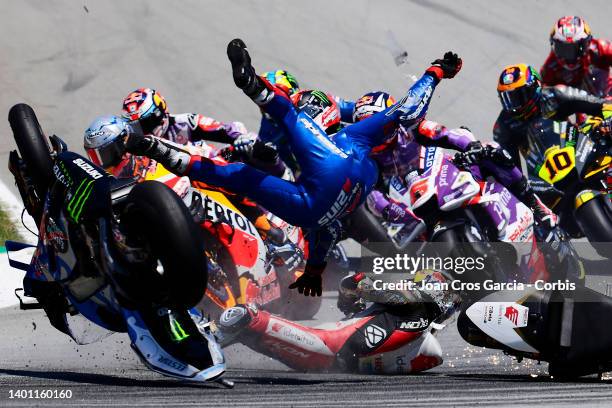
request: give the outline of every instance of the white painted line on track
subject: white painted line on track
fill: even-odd
[[[22,283],[23,275],[22,271],[15,269],[9,266],[7,253],[3,251],[0,254],[0,308],[13,305],[18,303],[14,293],[15,288],[22,287]],[[16,227],[23,241],[34,245],[38,239],[22,225],[21,218],[23,204],[20,198],[16,197],[5,184],[0,181],[0,205],[7,213],[10,219]],[[29,263],[34,250],[23,250],[16,254],[12,255],[14,259],[22,262]],[[37,231],[36,225],[30,214],[24,213],[24,222],[28,228],[35,232]],[[4,247],[4,241],[0,245]]]

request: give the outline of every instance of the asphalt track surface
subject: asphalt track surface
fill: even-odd
[[[0,16],[0,110],[5,115],[12,104],[25,101],[34,107],[46,132],[61,135],[75,151],[80,151],[82,131],[97,114],[118,113],[122,98],[135,87],[156,87],[166,98],[173,112],[200,112],[222,120],[240,120],[256,130],[259,110],[233,86],[225,51],[228,40],[241,36],[249,46],[258,71],[285,67],[296,75],[303,87],[318,87],[350,99],[369,91],[385,88],[398,97],[411,85],[410,75],[420,75],[428,63],[450,49],[464,57],[464,68],[457,78],[440,84],[434,96],[428,116],[450,126],[468,125],[482,139],[489,139],[492,124],[500,108],[495,91],[496,78],[504,65],[521,61],[540,66],[548,51],[547,33],[558,16],[576,13],[586,18],[597,36],[612,38],[609,1],[424,1],[231,1],[43,1],[3,1]],[[229,406],[361,406],[562,405],[610,405],[612,384],[593,378],[562,384],[544,375],[546,367],[524,362],[519,364],[497,352],[471,349],[459,338],[453,325],[439,335],[447,359],[443,365],[421,376],[381,377],[338,374],[294,373],[280,364],[236,346],[228,349],[229,378],[237,380],[234,391],[215,386],[193,386],[162,377],[145,369],[129,349],[126,335],[114,335],[94,345],[77,346],[50,326],[41,311],[22,312],[9,308],[0,310],[0,405],[43,406],[61,405],[88,406],[158,405]],[[9,400],[9,390],[72,389],[71,400]],[[389,30],[408,54],[408,64],[396,68],[389,50]],[[0,121],[0,163],[5,163],[13,144],[7,121]],[[318,321],[337,319],[332,293],[328,293]],[[0,171],[0,179],[8,185],[13,184],[7,170]]]

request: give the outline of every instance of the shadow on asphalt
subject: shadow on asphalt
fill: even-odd
[[[64,381],[79,383],[128,387],[157,387],[176,388],[180,387],[201,388],[219,388],[219,385],[215,383],[193,383],[185,381],[163,378],[163,377],[158,380],[145,380],[101,374],[66,371],[40,371],[30,370],[0,369],[0,375],[5,375]],[[226,378],[238,384],[279,385],[318,385],[330,382],[330,378],[324,376],[319,379],[307,379],[301,378],[281,377],[269,375],[261,376],[261,372],[251,376],[246,377],[242,376],[237,376],[238,373],[228,371],[225,377]],[[342,379],[331,380],[333,383],[363,383],[364,379]],[[377,378],[373,376],[372,379]]]
[[[510,374],[459,374],[445,373],[444,377],[477,381],[500,382],[516,382],[525,383],[529,382],[534,383],[544,383],[557,384],[561,383],[592,384],[598,383],[605,384],[612,384],[612,380],[601,380],[594,376],[568,379],[559,378],[555,378],[548,376],[541,376],[533,377],[530,375],[522,375],[518,374],[514,375]]]
[[[88,384],[106,385],[128,387],[162,387],[173,388],[177,387],[206,388],[219,388],[219,385],[215,383],[193,383],[176,380],[160,378],[159,380],[144,380],[100,374],[66,371],[40,371],[26,370],[0,369],[0,374],[35,378],[51,380],[56,380]]]

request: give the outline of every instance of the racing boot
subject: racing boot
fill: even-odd
[[[237,342],[239,336],[249,325],[252,321],[254,315],[258,313],[257,309],[255,305],[238,305],[227,309],[222,313],[216,325],[217,330],[215,334],[219,340],[220,344],[225,347]]]
[[[239,88],[256,103],[259,105],[263,105],[269,101],[274,94],[272,90],[267,87],[263,79],[256,74],[255,70],[251,64],[251,59],[245,44],[241,39],[235,39],[230,41],[227,47],[227,54],[232,66],[232,71],[235,84]]]
[[[157,161],[167,169],[178,175],[184,175],[187,171],[192,157],[189,153],[178,146],[158,138],[144,135],[138,131],[130,133],[125,145],[126,151],[138,156],[145,156]]]
[[[128,325],[128,332],[132,343],[132,347],[144,363],[152,370],[168,376],[201,382],[217,380],[225,371],[225,360],[219,344],[207,328],[199,329],[188,311],[176,310],[170,310],[164,307],[154,307],[147,310],[133,311],[123,309]]]

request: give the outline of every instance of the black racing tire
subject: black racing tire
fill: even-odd
[[[612,210],[609,202],[605,201],[609,199],[604,195],[599,195],[583,204],[575,211],[576,220],[582,231],[596,250],[599,255],[606,258],[612,258]]]
[[[9,112],[8,119],[20,154],[27,168],[28,175],[31,177],[37,194],[40,200],[43,200],[54,178],[53,173],[53,161],[51,155],[51,144],[48,138],[43,132],[33,109],[27,104],[20,103],[13,106]]]
[[[156,181],[146,181],[134,187],[128,195],[126,205],[121,217],[121,224],[125,231],[129,240],[134,240],[151,251],[152,256],[163,265],[163,275],[157,272],[154,265],[144,268],[136,268],[138,288],[133,288],[140,292],[136,297],[146,293],[149,301],[172,308],[187,309],[196,305],[204,296],[207,285],[207,264],[204,251],[205,245],[200,229],[195,223],[186,206],[176,193],[164,184]]]
[[[361,205],[343,222],[348,236],[356,241],[372,252],[379,253],[383,249],[386,251],[399,251],[399,247],[392,241],[384,227],[376,216],[366,209],[366,205]],[[381,244],[389,244],[388,248],[381,248]]]
[[[485,270],[479,270],[475,269],[459,274],[454,271],[450,271],[454,278],[458,279],[465,282],[481,283],[488,278],[498,282],[501,272],[504,276],[503,280],[508,276],[513,276],[514,270],[508,271],[504,265],[511,265],[515,263],[515,254],[510,251],[507,253],[497,253],[493,255],[490,248],[486,242],[480,241],[470,233],[469,224],[458,224],[453,227],[441,231],[434,235],[431,241],[434,243],[435,255],[442,257],[463,258],[484,258],[485,266]]]

